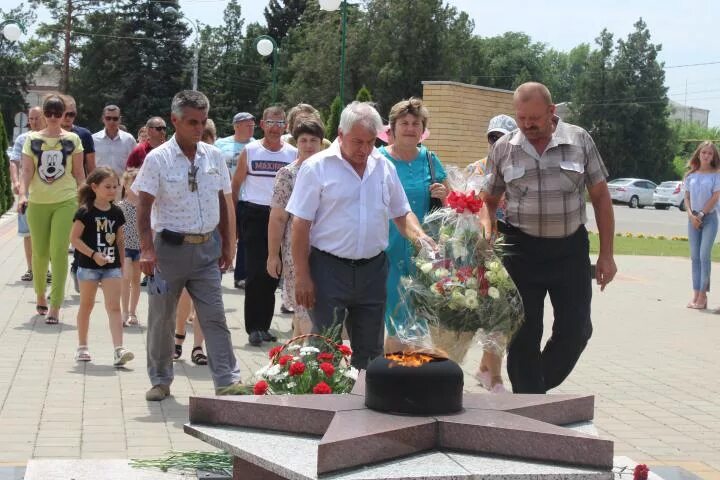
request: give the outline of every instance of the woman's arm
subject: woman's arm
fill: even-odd
[[[282,271],[281,252],[281,242],[284,231],[290,215],[282,208],[278,207],[273,207],[270,212],[268,228],[268,247],[267,270],[269,275],[274,278],[279,278]],[[288,256],[291,252],[283,252]]]
[[[73,153],[72,160],[72,174],[76,181],[78,188],[85,182],[85,177],[83,161],[83,152]]]

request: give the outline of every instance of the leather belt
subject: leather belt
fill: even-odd
[[[209,232],[204,234],[184,234],[183,243],[190,244],[202,244],[208,241],[212,236],[213,232]]]
[[[337,256],[328,252],[318,249],[313,247],[313,249],[320,253],[350,266],[355,267],[361,266],[369,263],[377,259],[386,253],[383,251],[376,255],[370,258],[354,259],[349,259]]]

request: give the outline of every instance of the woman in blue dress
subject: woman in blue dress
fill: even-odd
[[[413,213],[422,221],[431,208],[431,197],[444,202],[449,192],[446,181],[446,173],[437,156],[419,143],[427,124],[429,114],[419,98],[412,98],[395,104],[390,111],[389,120],[393,141],[391,145],[381,147],[380,152],[393,162],[405,191]],[[398,231],[393,222],[390,222],[389,243],[386,252],[389,262],[389,272],[387,282],[387,299],[385,315],[385,323],[388,335],[385,345],[386,351],[397,351],[403,348],[398,342],[396,326],[402,328],[410,314],[399,293],[400,278],[409,274],[413,266],[412,259],[414,248]]]

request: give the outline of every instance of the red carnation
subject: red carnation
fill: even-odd
[[[334,355],[331,353],[326,352],[322,352],[317,355],[317,359],[322,362],[332,361],[334,359]]]
[[[319,368],[324,372],[327,377],[331,377],[334,374],[335,368],[331,363],[326,362],[319,364]]]
[[[316,394],[331,394],[332,390],[330,386],[326,383],[322,381],[314,386],[313,389],[313,393]]]
[[[276,346],[271,349],[270,350],[268,354],[270,359],[273,359],[276,355],[282,351],[283,347],[281,346]]]
[[[305,369],[305,364],[302,362],[296,362],[292,363],[289,369],[289,375],[292,376],[300,375],[304,373]]]
[[[633,480],[647,480],[648,478],[649,469],[646,464],[639,464],[635,467],[633,475]]]
[[[339,344],[338,343],[337,348],[344,356],[348,356],[352,355],[352,350],[347,346],[343,344]]]
[[[260,380],[254,385],[253,392],[256,395],[265,395],[269,387],[268,383],[264,380]]]
[[[282,366],[284,366],[295,357],[291,356],[293,355],[282,355],[278,360],[278,364]]]

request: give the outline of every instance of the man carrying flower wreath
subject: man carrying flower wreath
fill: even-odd
[[[412,212],[394,165],[374,148],[376,137],[383,125],[380,116],[370,103],[353,102],[344,109],[341,115],[337,140],[327,149],[313,156],[302,165],[286,210],[294,216],[292,234],[292,253],[296,268],[296,303],[309,309],[314,332],[321,332],[339,322],[345,321],[353,350],[352,365],[358,369],[365,368],[370,360],[383,353],[385,303],[388,262],[384,252],[388,245],[389,220],[393,219],[401,235],[416,243],[421,242],[434,243],[423,231],[417,218]]]
[[[584,129],[565,123],[557,118],[549,90],[541,83],[529,82],[517,87],[513,100],[519,129],[500,138],[489,155],[487,170],[489,177],[488,191],[482,195],[488,207],[482,220],[485,231],[490,232],[499,199],[504,192],[507,200],[506,221],[498,226],[508,245],[504,263],[522,298],[525,312],[525,321],[508,347],[508,373],[515,393],[543,393],[560,385],[573,369],[592,333],[590,310],[592,292],[588,234],[585,228],[586,210],[584,193],[587,188],[594,210],[600,238],[600,248],[595,277],[602,291],[617,271],[613,256],[614,216],[606,181],[607,171],[591,137]],[[554,310],[554,321],[552,335],[541,352],[540,343],[542,338],[544,301],[546,294],[550,295]]]

